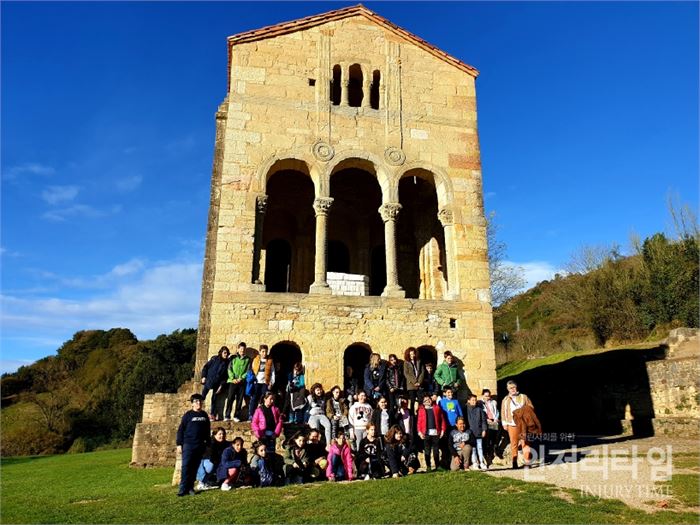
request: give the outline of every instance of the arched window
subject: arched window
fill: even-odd
[[[381,76],[379,70],[373,70],[372,80],[370,94],[370,105],[372,109],[379,109],[380,92],[380,88]]]
[[[341,65],[334,65],[332,70],[333,75],[331,83],[331,101],[333,105],[339,105],[341,100]]]
[[[349,106],[354,107],[359,107],[362,105],[363,93],[363,75],[361,67],[359,64],[352,64],[349,69],[349,82],[348,86],[349,92]]]

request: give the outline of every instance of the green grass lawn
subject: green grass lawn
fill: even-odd
[[[620,502],[580,496],[577,491],[563,491],[553,486],[492,477],[476,472],[418,474],[409,478],[335,484],[327,483],[279,488],[234,490],[230,492],[210,491],[192,497],[176,498],[176,488],[170,486],[172,468],[129,469],[130,449],[121,449],[81,454],[44,457],[9,458],[2,460],[0,522],[8,523],[698,523],[698,515],[665,510],[650,514],[629,508]]]
[[[658,347],[660,342],[649,342],[630,344],[612,348],[601,348],[579,351],[572,351],[553,354],[539,358],[524,360],[511,361],[503,364],[497,367],[497,379],[499,380],[517,375],[528,370],[542,366],[560,363],[572,358],[577,357],[604,353],[612,351],[626,349],[633,350],[646,350]]]

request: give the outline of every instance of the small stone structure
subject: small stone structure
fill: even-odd
[[[647,367],[654,412],[653,426],[655,434],[681,435],[685,437],[700,437],[700,329],[679,328],[671,331],[667,340],[668,350],[666,359],[648,362]]]
[[[342,9],[228,37],[228,91],[216,115],[216,134],[195,371],[195,382],[204,364],[223,344],[233,348],[242,340],[254,348],[267,343],[282,383],[295,362],[304,361],[307,384],[342,385],[346,365],[360,373],[373,352],[403,356],[405,348],[415,346],[424,360],[441,361],[438,351],[449,348],[463,364],[469,390],[496,389],[496,379],[481,168],[477,124],[475,82],[478,71],[360,5]],[[197,382],[175,394],[148,396],[143,421],[137,426],[132,460],[135,465],[172,464],[174,425],[187,406],[186,398]]]
[[[333,295],[361,296],[365,296],[369,295],[369,277],[364,275],[360,275],[332,272],[327,272],[327,280]]]

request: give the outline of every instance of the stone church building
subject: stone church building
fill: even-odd
[[[402,356],[407,346],[417,347],[424,358],[441,363],[443,350],[450,350],[462,362],[470,390],[495,389],[496,380],[481,169],[477,129],[475,81],[479,71],[359,5],[235,35],[228,38],[228,91],[216,114],[216,135],[194,382],[183,385],[179,394],[157,394],[146,397],[143,421],[136,430],[133,464],[173,464],[175,427],[205,363],[224,344],[233,350],[240,340],[255,348],[267,343],[282,381],[296,360],[305,363],[307,384],[342,385],[346,365],[360,371],[372,352]]]

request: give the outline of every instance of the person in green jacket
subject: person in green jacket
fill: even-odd
[[[449,387],[455,392],[466,383],[463,371],[458,366],[456,360],[450,351],[445,351],[443,363],[438,366],[434,376],[436,381],[443,391]]]
[[[239,422],[241,417],[241,408],[245,397],[246,377],[251,362],[249,357],[245,354],[246,344],[242,342],[238,345],[236,354],[230,361],[228,369],[228,394],[226,402],[225,421],[230,421],[234,400],[236,404],[233,421]]]

